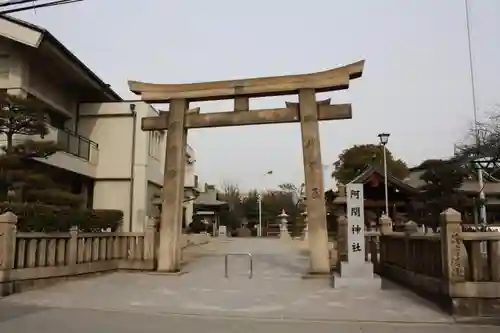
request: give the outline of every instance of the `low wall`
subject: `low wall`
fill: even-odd
[[[5,252],[2,252],[0,275],[0,294],[3,296],[39,286],[43,286],[72,277],[76,277],[89,274],[113,271],[120,269],[137,270],[154,270],[154,244],[155,232],[154,225],[150,226],[144,233],[122,232],[80,233],[75,229],[67,233],[21,233],[15,232],[15,224],[11,224],[11,228],[5,228],[6,223],[0,223],[3,227],[1,234],[0,245]]]
[[[412,221],[407,225],[408,229],[404,232],[384,232],[379,238],[381,254],[377,255],[375,246],[371,246],[371,256],[377,270],[380,275],[394,280],[407,286],[444,306],[454,315],[470,317],[500,317],[500,232],[462,232],[460,213],[449,209],[441,214],[441,232],[436,234],[420,234]]]
[[[76,228],[66,233],[24,233],[16,232],[15,224],[18,218],[13,214],[9,212],[0,215],[0,297],[36,287],[44,286],[69,279],[81,277],[90,274],[102,273],[119,270],[155,270],[157,232],[154,221],[148,224],[144,232],[118,232],[80,233]],[[206,234],[181,235],[181,249],[190,246],[206,244],[210,241],[210,235]]]

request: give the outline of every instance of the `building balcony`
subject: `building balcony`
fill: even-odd
[[[198,175],[195,175],[188,173],[185,174],[184,187],[187,188],[191,188],[197,191],[199,191],[199,179]]]
[[[48,142],[52,141],[56,143],[61,150],[61,151],[82,159],[93,164],[97,164],[98,152],[98,144],[86,138],[66,130],[59,129],[51,126],[47,126],[49,133],[42,138],[40,135],[14,135],[14,143],[21,143],[27,140],[32,140],[38,142]]]
[[[98,144],[94,142],[89,139],[77,134],[64,130],[59,129],[55,129],[57,137],[55,141],[62,150],[63,151],[72,155],[83,159],[87,161],[92,164],[97,164],[98,158]]]
[[[98,144],[89,139],[66,130],[56,128],[51,126],[47,126],[49,133],[42,138],[40,135],[14,135],[14,144],[18,144],[27,140],[31,140],[37,142],[54,142],[59,146],[60,150],[47,158],[35,158],[39,161],[47,164],[91,177],[95,177],[95,169],[98,162],[99,154]],[[6,141],[4,137],[2,141]]]

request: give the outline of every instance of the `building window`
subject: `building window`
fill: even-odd
[[[160,152],[161,140],[162,140],[160,132],[156,131],[151,131],[149,134],[149,156],[153,158],[158,159],[160,158]]]
[[[152,156],[152,146],[153,136],[153,132],[149,132],[148,135],[149,133],[148,148],[148,155],[151,156]]]

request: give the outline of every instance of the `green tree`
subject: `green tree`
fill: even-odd
[[[284,193],[288,193],[292,196],[292,200],[296,203],[296,206],[299,206],[302,202],[303,204],[303,200],[305,193],[305,184],[303,183],[299,186],[294,185],[296,184],[290,183],[285,183],[278,185],[279,190]]]
[[[258,198],[259,192],[256,190],[249,191],[247,196],[241,198],[242,218],[248,222],[248,227],[252,229],[256,224],[257,226],[259,218],[258,203]]]
[[[420,194],[411,203],[410,215],[412,219],[416,220],[430,227],[434,228],[438,226],[440,213],[450,207],[460,211],[467,199],[465,195],[458,190],[461,186],[463,182],[468,176],[469,172],[468,168],[452,160],[426,160],[418,168],[425,169],[420,178],[426,183],[421,189]]]
[[[222,192],[218,196],[219,200],[227,202],[228,206],[227,210],[221,211],[220,218],[220,224],[228,227],[232,230],[239,228],[241,225],[241,221],[243,214],[240,191],[238,185],[232,182],[224,181],[222,184]]]
[[[334,169],[332,176],[340,182],[344,184],[348,183],[365,170],[366,166],[373,165],[383,166],[383,147],[372,144],[367,144],[365,145],[355,145],[352,147],[343,151],[339,156],[338,160],[334,164]],[[394,176],[401,179],[407,176],[409,172],[406,163],[399,159],[394,159],[392,154],[387,148],[387,164],[388,172]]]
[[[83,198],[77,194],[73,194],[66,184],[56,181],[57,175],[51,172],[48,166],[35,160],[34,158],[47,158],[59,150],[57,144],[53,142],[34,141],[23,138],[16,143],[16,135],[42,136],[48,133],[48,128],[42,116],[33,111],[23,107],[4,104],[0,109],[0,133],[6,137],[6,145],[2,147],[3,152],[0,156],[0,198],[3,202],[2,206],[6,209],[10,207],[16,211],[20,211],[22,206],[30,207],[32,211],[42,207],[48,211],[55,207],[71,209],[79,209]],[[35,214],[24,224],[35,230],[40,231],[48,227],[43,224],[43,217]]]
[[[296,197],[296,193],[292,192],[278,191],[271,191],[266,194],[263,199],[263,214],[268,222],[273,222],[278,223],[278,215],[284,210],[288,216],[288,225],[289,231],[296,232],[300,228],[302,219],[300,215],[301,211],[297,203]]]
[[[7,102],[0,105],[0,134],[4,135],[6,139],[6,150],[9,151],[14,147],[14,135],[39,135],[42,137],[48,133],[48,129],[45,123],[45,120],[42,113],[20,105],[12,104]]]

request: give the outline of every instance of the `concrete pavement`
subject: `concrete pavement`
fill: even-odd
[[[178,277],[147,273],[116,273],[64,283],[52,287],[14,295],[0,301],[0,332],[40,332],[57,329],[61,332],[82,332],[90,329],[105,332],[158,332],[168,329],[173,332],[201,330],[208,332],[243,332],[257,329],[262,332],[301,332],[307,329],[316,332],[325,332],[337,328],[352,332],[370,328],[370,332],[398,330],[398,332],[414,332],[418,329],[427,329],[434,332],[472,332],[480,326],[457,326],[452,317],[441,312],[436,306],[393,284],[386,284],[387,289],[332,289],[327,280],[319,279],[303,280],[302,276],[308,267],[308,259],[300,254],[293,242],[284,242],[274,239],[229,239],[189,250],[186,256],[192,259],[185,269],[189,272]],[[254,277],[248,280],[248,257],[231,257],[229,263],[229,279],[224,278],[224,253],[252,253],[254,264]],[[499,328],[481,327],[484,332]]]
[[[412,324],[380,322],[318,321],[236,318],[179,315],[165,315],[92,310],[60,309],[43,308],[42,310],[31,308],[29,313],[6,320],[0,319],[0,332],[5,333],[52,333],[56,332],[65,333],[86,333],[90,332],[121,333],[155,333],[159,332],[180,333],[192,332],[215,333],[249,333],[253,332],[268,333],[328,333],[335,332],[344,333],[359,332],[382,333],[419,333],[423,332],[436,333],[498,333],[498,327],[439,324],[412,323]],[[3,305],[0,312],[4,312]]]

